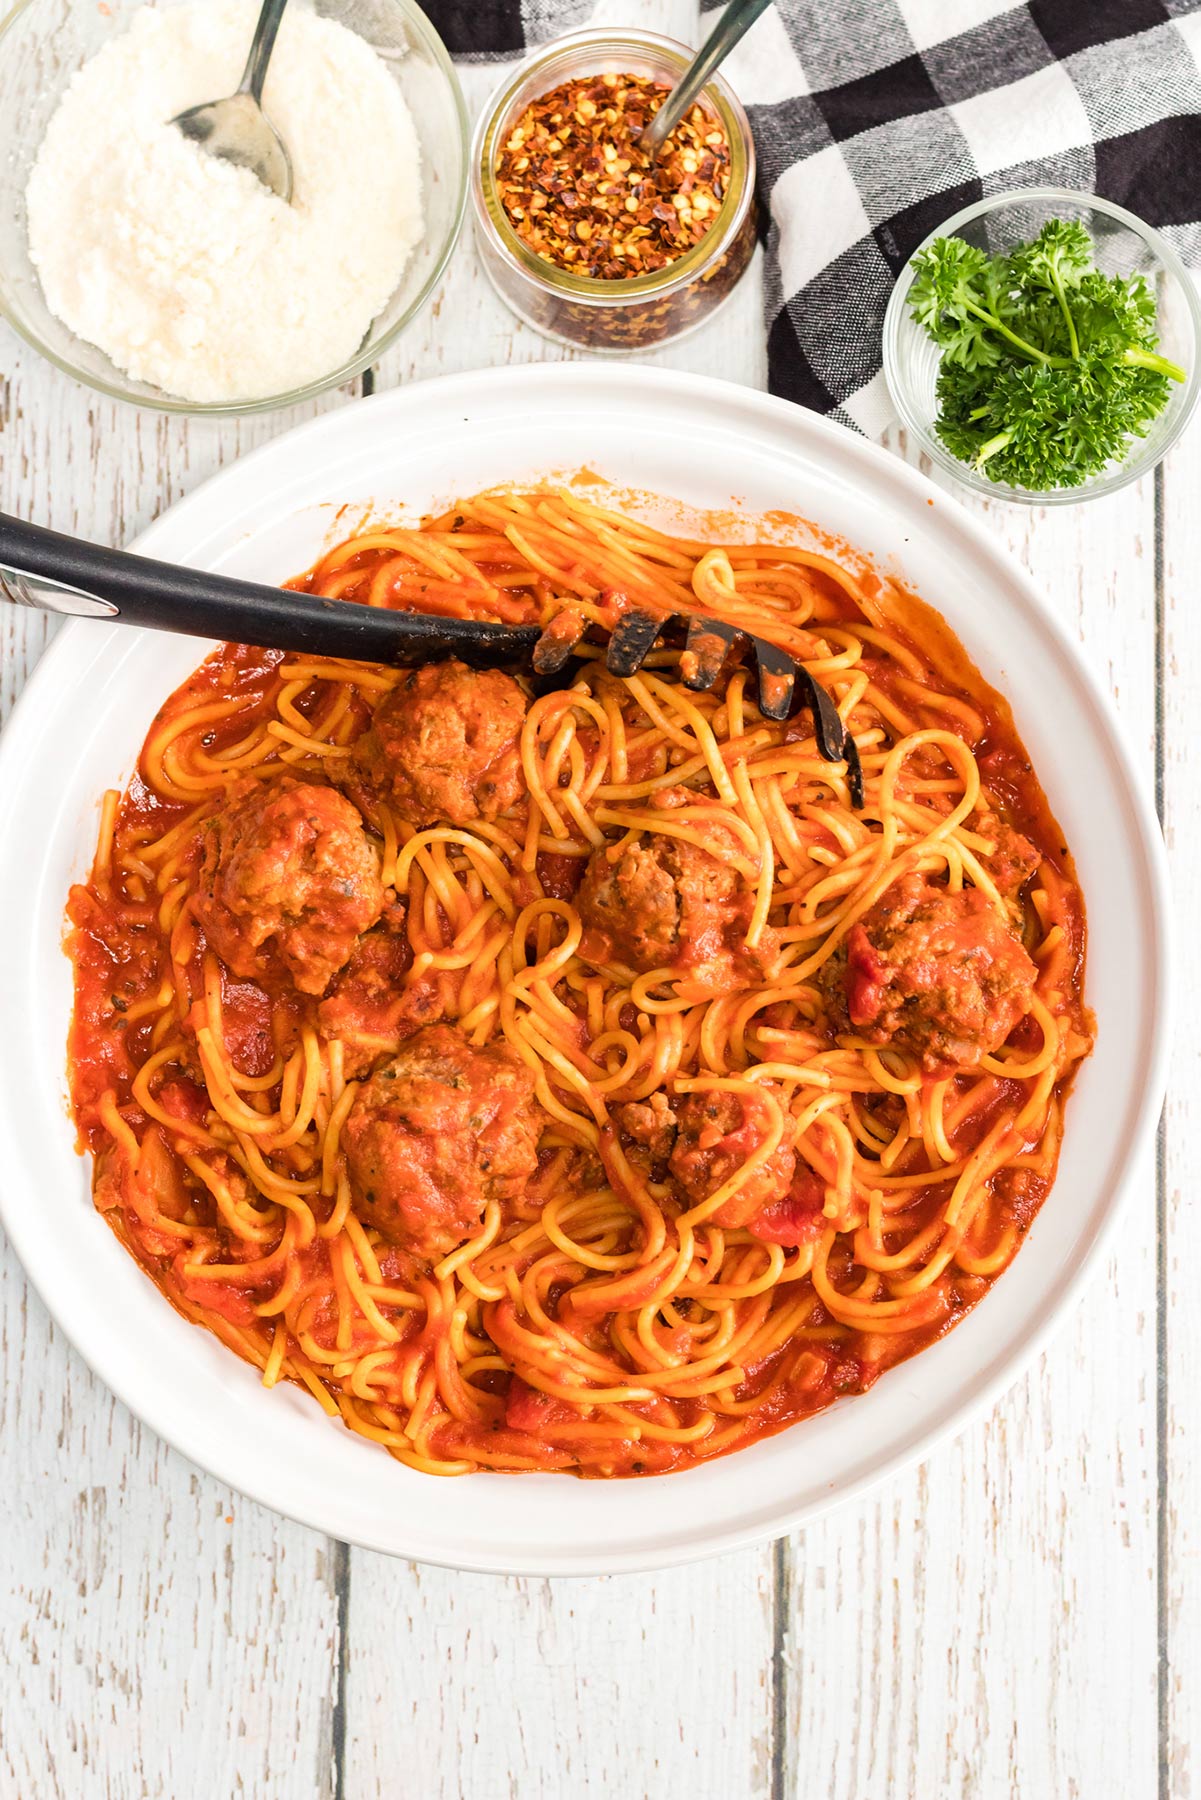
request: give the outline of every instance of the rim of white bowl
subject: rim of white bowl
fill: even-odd
[[[904,1425],[879,1461],[861,1460],[833,1492],[760,1511],[751,1474],[755,1446],[738,1454],[747,1490],[734,1514],[717,1526],[687,1521],[688,1472],[658,1479],[684,1508],[678,1533],[648,1542],[633,1529],[621,1546],[598,1554],[592,1545],[473,1548],[466,1554],[442,1532],[425,1536],[404,1517],[383,1542],[379,1529],[347,1524],[337,1503],[306,1502],[275,1476],[248,1477],[227,1435],[205,1435],[203,1421],[151,1402],[115,1364],[121,1339],[108,1318],[62,1317],[54,1305],[58,1255],[45,1267],[37,1244],[36,1195],[0,1185],[0,1219],[35,1291],[90,1368],[136,1417],[192,1462],[247,1497],[315,1530],[365,1548],[470,1571],[524,1575],[583,1575],[632,1572],[692,1562],[781,1535],[872,1489],[929,1454],[986,1412],[1029,1366],[1064,1320],[1113,1241],[1139,1160],[1152,1141],[1165,1084],[1170,1037],[1170,909],[1165,848],[1121,723],[1082,652],[1027,574],[986,529],[917,471],[835,423],[734,383],[638,365],[549,363],[445,377],[395,390],[305,423],[222,469],[160,517],[136,542],[137,549],[159,554],[175,520],[188,508],[203,556],[209,532],[250,527],[256,508],[247,477],[267,468],[283,446],[305,448],[305,464],[335,481],[359,419],[406,411],[433,396],[440,416],[469,421],[472,402],[506,388],[505,424],[549,400],[558,411],[570,402],[569,383],[623,408],[623,431],[629,422],[627,389],[654,411],[686,397],[712,414],[725,409],[744,430],[761,423],[766,437],[809,435],[824,467],[850,461],[886,497],[912,509],[913,528],[928,517],[954,533],[1010,586],[1016,611],[1049,635],[1051,647],[1069,665],[1110,760],[1125,821],[1123,849],[1136,853],[1144,896],[1150,997],[1124,1113],[1130,1127],[1092,1209],[1084,1249],[1054,1292],[1043,1299],[1018,1338],[1011,1338],[924,1422]],[[0,738],[0,847],[12,832],[17,801],[64,669],[85,680],[97,656],[93,623],[71,620],[39,663]],[[14,1109],[0,1104],[0,1169],[28,1162]],[[26,949],[0,936],[0,993],[17,981]],[[0,1040],[0,1100],[8,1092],[4,1063],[20,1064],[22,1052]],[[765,1442],[803,1445],[805,1422]],[[558,1482],[567,1511],[575,1484],[559,1476],[524,1478]],[[629,1482],[614,1484],[636,1496],[645,1483]],[[277,504],[289,502],[288,483],[279,482]],[[939,1345],[900,1367],[917,1368]],[[471,1484],[514,1479],[476,1474]],[[397,1488],[395,1512],[403,1515],[403,1493]],[[843,1403],[857,1409],[871,1394]]]

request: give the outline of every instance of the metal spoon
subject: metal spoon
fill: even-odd
[[[285,144],[262,110],[260,97],[286,0],[264,0],[239,88],[230,97],[192,107],[170,120],[190,139],[203,147],[207,152],[237,166],[249,169],[270,191],[287,203],[292,195],[292,167]]]
[[[766,8],[771,0],[732,0],[723,17],[680,80],[640,135],[640,147],[654,159],[660,155],[665,141],[697,98],[717,68]]]

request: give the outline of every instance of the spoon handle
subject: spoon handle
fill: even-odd
[[[763,12],[771,0],[731,0],[722,18],[679,82],[671,92],[641,136],[641,146],[653,157],[659,154],[665,140],[697,98],[715,70]]]
[[[264,0],[255,29],[248,58],[238,90],[239,93],[249,93],[256,104],[260,104],[269,62],[287,0]]]
[[[527,666],[540,628],[407,613],[252,583],[194,568],[172,565],[78,540],[0,513],[0,599],[48,612],[109,620],[168,632],[247,643],[267,648],[408,666],[456,656],[478,667]]]

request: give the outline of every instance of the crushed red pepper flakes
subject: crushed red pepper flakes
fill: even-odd
[[[724,127],[698,104],[693,107],[666,140],[661,156],[653,161],[639,148],[638,137],[670,92],[669,87],[646,77],[607,74],[568,81],[529,103],[511,128],[495,163],[498,196],[513,229],[532,251],[561,269],[598,280],[630,279],[665,268],[698,244],[717,220],[729,183],[730,147]]]

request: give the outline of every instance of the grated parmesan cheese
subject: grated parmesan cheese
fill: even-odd
[[[320,379],[353,355],[374,317],[386,305],[422,232],[420,154],[413,123],[399,88],[376,52],[360,36],[295,0],[284,15],[264,91],[264,109],[289,149],[295,178],[291,205],[270,194],[253,175],[208,155],[166,122],[183,108],[233,92],[241,78],[259,0],[188,0],[171,8],[146,7],[72,79],[49,125],[26,189],[30,251],[49,307],[75,334],[100,348],[124,372],[192,402],[233,402],[280,393]]]

